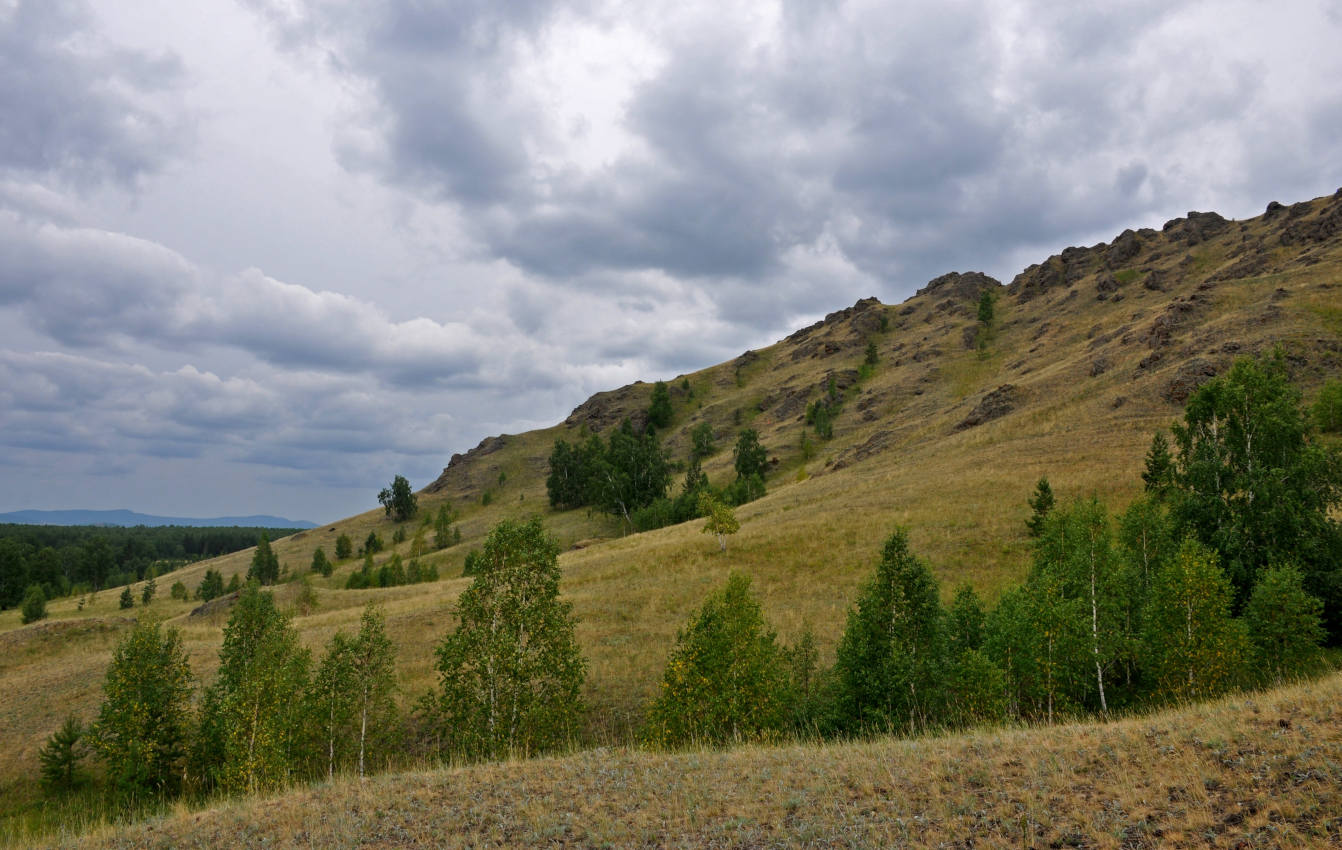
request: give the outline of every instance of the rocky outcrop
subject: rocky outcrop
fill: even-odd
[[[1013,385],[1008,384],[1000,386],[986,395],[961,422],[956,425],[954,430],[959,431],[974,427],[1004,416],[1015,410],[1023,398],[1019,389]]]
[[[1288,246],[1318,244],[1342,234],[1342,188],[1338,193],[1324,202],[1322,210],[1318,214],[1311,216],[1302,215],[1298,217],[1288,215],[1291,219],[1284,228],[1280,238],[1281,244]]]
[[[983,273],[971,271],[966,273],[950,272],[934,278],[916,292],[914,296],[931,295],[940,298],[951,298],[961,301],[977,301],[984,290],[994,290],[1002,287],[1001,282]]]
[[[1182,405],[1200,386],[1216,376],[1218,371],[1215,365],[1208,361],[1200,358],[1196,358],[1181,365],[1162,393],[1162,397],[1168,402]]]

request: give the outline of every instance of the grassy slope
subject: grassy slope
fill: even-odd
[[[713,423],[721,450],[705,466],[713,482],[730,477],[730,444],[739,424],[755,427],[777,462],[768,496],[737,511],[743,526],[722,556],[695,523],[622,538],[617,522],[582,511],[549,512],[544,491],[545,459],[556,436],[577,436],[576,423],[507,438],[496,451],[470,453],[420,497],[426,513],[446,498],[462,510],[463,545],[432,555],[444,576],[458,576],[465,553],[498,519],[539,512],[562,544],[586,543],[562,555],[565,593],[580,620],[578,636],[591,663],[592,740],[622,743],[656,681],[676,630],[707,593],[735,569],[751,573],[768,615],[786,641],[810,621],[824,647],[833,647],[858,584],[893,525],[908,526],[914,548],[932,563],[946,593],[968,580],[990,599],[1023,574],[1025,498],[1045,472],[1063,498],[1093,493],[1119,506],[1135,493],[1143,453],[1155,428],[1168,425],[1181,409],[1163,396],[1176,371],[1195,357],[1223,369],[1234,354],[1284,343],[1309,391],[1339,361],[1342,242],[1279,245],[1278,236],[1289,222],[1315,222],[1342,202],[1325,197],[1299,208],[1299,216],[1231,223],[1222,233],[1189,246],[1159,232],[1142,233],[1144,249],[1115,270],[1122,299],[1097,300],[1097,282],[1107,274],[1098,252],[1074,258],[1071,282],[1038,289],[1041,270],[1027,271],[998,300],[999,328],[985,358],[964,344],[964,332],[974,323],[973,297],[933,291],[896,306],[839,314],[808,334],[688,376],[693,396],[672,385],[676,417],[666,442],[674,457],[685,457],[688,429],[701,420]],[[99,684],[122,620],[113,588],[77,612],[74,600],[53,602],[49,622],[20,628],[17,611],[0,612],[0,711],[7,720],[0,754],[0,795],[11,801],[29,798],[36,748],[70,710],[91,716],[99,700]],[[398,673],[408,699],[433,685],[432,646],[453,623],[452,605],[466,581],[451,577],[430,585],[366,591],[340,591],[352,561],[327,580],[315,577],[321,607],[295,621],[305,644],[317,651],[338,628],[354,629],[361,605],[375,599],[386,607],[391,635],[399,644]],[[818,444],[815,458],[802,462],[800,412],[779,410],[786,392],[822,387],[828,373],[858,368],[867,338],[877,340],[882,362],[872,377],[850,392],[832,441]],[[167,588],[178,578],[194,589],[207,567],[245,574],[250,550],[161,577],[154,610],[182,629],[199,680],[212,680],[225,614],[189,618],[192,605],[167,599]],[[377,510],[279,540],[274,547],[285,565],[301,572],[318,544],[332,554],[336,535],[347,532],[358,543],[372,528],[388,539],[394,527]],[[574,423],[597,414],[606,424],[646,406],[651,385],[638,384],[593,398],[570,417]],[[1014,384],[1022,401],[1016,411],[976,428],[954,428],[989,390]],[[1203,286],[1205,278],[1250,256],[1262,260],[1254,275]],[[1169,314],[1180,318],[1163,346],[1146,342],[1153,325]],[[1152,269],[1165,275],[1164,292],[1141,286]],[[890,329],[872,334],[869,319],[884,312]],[[854,461],[856,448],[879,443],[880,450]],[[296,586],[279,588],[281,602],[293,598]],[[1172,315],[1176,301],[1192,307]],[[1092,377],[1100,357],[1109,365]],[[1140,366],[1156,350],[1161,360]],[[493,504],[479,504],[487,488]]]
[[[663,755],[619,748],[588,751],[571,756],[340,781],[271,798],[229,802],[202,812],[181,811],[132,827],[95,829],[69,846],[133,848],[235,847],[332,848],[555,846],[754,847],[772,846],[953,847],[1248,847],[1309,848],[1342,844],[1342,675],[1324,681],[1121,721],[1028,729],[992,729],[948,738],[749,748]]]

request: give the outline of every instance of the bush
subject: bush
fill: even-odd
[[[124,587],[122,594],[119,596],[119,607],[123,610],[134,608],[134,597],[129,585]]]
[[[1315,426],[1321,431],[1327,433],[1342,433],[1342,380],[1335,379],[1327,381],[1320,391],[1319,395],[1311,411]]]
[[[353,549],[352,542],[347,534],[342,534],[337,537],[335,548],[335,556],[337,560],[347,560],[353,556]]]
[[[38,753],[41,775],[41,784],[47,792],[71,792],[87,779],[78,767],[87,751],[84,739],[85,730],[80,720],[73,714],[66,718],[61,728],[52,734]]]
[[[764,617],[757,601],[749,594],[750,578],[734,572],[723,590],[710,597],[679,634],[665,669],[659,697],[651,704],[642,737],[654,746],[679,746],[694,742],[720,742],[757,738],[782,729],[791,720],[794,699],[787,661]]]
[[[196,592],[196,596],[203,601],[207,602],[224,594],[224,583],[221,573],[214,569],[207,570]]]
[[[26,592],[22,603],[21,616],[23,624],[29,624],[48,617],[46,607],[47,599],[46,594],[41,585],[35,584],[29,586]]]
[[[179,580],[174,582],[170,589],[170,595],[173,600],[186,601],[189,597],[189,593],[184,583]]]

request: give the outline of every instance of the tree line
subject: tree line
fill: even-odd
[[[254,546],[262,533],[281,536],[293,533],[298,529],[267,529],[244,527],[192,527],[172,526],[150,527],[56,526],[0,524],[0,609],[17,606],[34,584],[40,587],[46,600],[132,583],[144,579],[151,569],[160,573],[189,562],[215,557]]]

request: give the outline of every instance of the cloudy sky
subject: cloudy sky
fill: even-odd
[[[1114,3],[1096,13],[1075,2],[966,2],[474,0],[0,0],[0,508],[121,508],[191,516],[263,512],[322,522],[375,506],[374,493],[400,472],[418,487],[486,435],[554,424],[591,393],[639,379],[667,378],[727,359],[870,294],[895,303],[942,271],[980,269],[1005,280],[1048,254],[1202,208],[1247,218],[1267,205],[1332,193],[1342,181],[1342,6],[1337,0]]]

